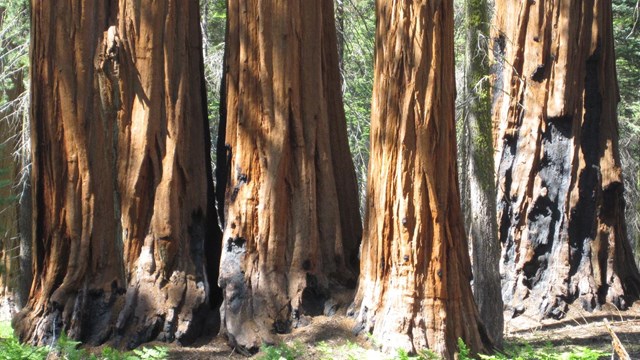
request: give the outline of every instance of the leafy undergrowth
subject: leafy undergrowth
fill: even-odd
[[[325,342],[320,342],[311,348],[307,348],[299,342],[289,345],[285,343],[275,346],[263,346],[260,353],[257,357],[258,360],[292,360],[314,358],[325,360],[343,359],[348,360],[370,359],[395,360],[440,360],[438,356],[429,350],[419,351],[417,355],[411,355],[401,350],[394,355],[383,359],[379,357],[381,353],[374,353],[361,347],[357,344],[348,341],[344,344],[339,346],[332,346]],[[610,358],[610,354],[604,351],[578,346],[560,352],[550,344],[546,344],[543,348],[535,348],[529,344],[508,344],[503,352],[492,355],[484,355],[472,356],[469,350],[463,342],[459,339],[459,360],[597,360]]]
[[[135,360],[158,359],[247,359],[239,355],[232,354],[223,341],[216,341],[215,346],[208,348],[197,348],[181,347],[171,344],[167,347],[161,346],[142,348],[127,352],[121,352],[109,347],[103,347],[98,351],[79,348],[80,343],[62,336],[53,347],[33,347],[21,344],[16,340],[9,324],[0,322],[0,360],[17,359],[35,360],[46,359],[56,359]],[[420,351],[417,355],[399,351],[392,355],[386,355],[376,350],[381,345],[370,335],[366,340],[348,336],[349,332],[340,333],[335,327],[328,327],[335,336],[316,338],[305,338],[302,333],[283,340],[284,342],[276,346],[263,346],[260,352],[252,359],[263,360],[359,360],[373,359],[378,360],[439,360],[438,356],[428,350]],[[463,342],[459,343],[460,360],[588,360],[608,359],[611,355],[604,349],[611,349],[606,345],[608,338],[596,343],[564,342],[560,339],[542,340],[534,338],[524,339],[519,336],[508,340],[502,352],[497,354],[472,356]],[[627,344],[634,344],[629,338]]]
[[[67,360],[163,360],[168,358],[168,348],[159,346],[148,348],[142,348],[127,352],[122,352],[110,347],[104,347],[100,354],[93,354],[79,347],[81,343],[67,338],[63,333],[53,346],[36,347],[20,343],[14,335],[9,322],[0,322],[0,360],[12,360],[16,359],[27,360],[41,360],[53,358]]]

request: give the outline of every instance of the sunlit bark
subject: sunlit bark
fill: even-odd
[[[379,0],[377,4],[377,18],[375,74],[371,130],[371,158],[369,168],[366,212],[361,259],[361,274],[354,308],[360,330],[370,333],[385,350],[402,349],[412,353],[428,347],[444,358],[452,359],[458,350],[457,341],[459,337],[474,351],[486,351],[490,345],[480,321],[471,290],[471,269],[459,197],[456,159],[454,58],[453,53],[453,1],[401,1]]]
[[[358,271],[357,260],[361,229],[355,173],[349,150],[341,95],[333,1],[251,1],[229,2],[226,64],[225,69],[225,102],[226,126],[219,127],[226,146],[219,146],[218,183],[226,182],[223,246],[219,284],[223,289],[222,326],[231,344],[239,350],[256,351],[263,342],[275,342],[273,334],[288,332],[308,315],[332,314],[341,304],[332,296],[342,288],[354,287]]]
[[[28,305],[13,321],[21,339],[36,343],[48,343],[62,331],[89,344],[98,344],[110,339],[129,348],[152,339],[189,342],[198,335],[208,309],[208,283],[205,273],[205,242],[212,241],[210,228],[216,225],[208,213],[211,189],[206,172],[209,166],[199,17],[198,1],[87,2],[77,1],[32,1],[32,75],[33,215],[34,279]]]
[[[567,313],[569,304],[577,300],[584,309],[592,310],[608,302],[623,310],[640,295],[640,280],[627,239],[624,218],[623,184],[620,166],[616,109],[618,98],[613,44],[611,2],[603,0],[518,2],[497,0],[493,40],[496,66],[493,114],[497,149],[495,159],[498,170],[498,207],[499,231],[502,247],[503,297],[513,316],[526,312],[547,317],[561,318]]]

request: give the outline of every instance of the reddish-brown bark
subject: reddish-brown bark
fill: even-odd
[[[570,303],[577,301],[588,311],[610,302],[623,310],[640,295],[640,279],[627,239],[624,218],[623,185],[619,158],[616,110],[618,95],[614,57],[611,2],[604,0],[519,2],[500,0],[496,2],[495,32],[493,38],[496,65],[493,113],[497,152],[495,156],[498,172],[498,213],[500,237],[502,244],[503,299],[514,317],[523,313],[559,318],[564,317]]]
[[[207,124],[203,80],[198,1],[87,2],[75,0],[54,2],[32,1],[32,76],[33,212],[34,279],[28,305],[13,321],[20,338],[35,343],[47,343],[61,331],[92,345],[111,339],[128,347],[153,339],[189,342],[199,333],[208,307],[208,283],[205,273],[204,245],[217,222],[209,220],[210,185],[207,181],[209,154],[204,128]]]
[[[453,45],[453,1],[400,1],[378,0],[377,7],[376,58],[371,130],[371,151],[359,285],[354,307],[361,330],[368,331],[385,350],[402,349],[412,353],[428,347],[444,358],[452,359],[458,350],[457,341],[460,337],[474,351],[485,351],[490,345],[481,325],[471,289],[471,269],[460,204],[456,164],[455,91]]]
[[[255,351],[264,342],[274,342],[273,334],[287,332],[307,315],[330,313],[338,306],[331,297],[338,287],[354,287],[357,275],[357,255],[361,232],[354,167],[349,152],[341,94],[332,1],[251,1],[229,2],[225,75],[225,102],[226,126],[221,126],[220,140],[226,145],[219,147],[218,184],[226,182],[225,219],[220,285],[223,289],[222,324],[231,344],[239,350]]]

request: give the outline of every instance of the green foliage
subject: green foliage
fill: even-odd
[[[404,350],[398,350],[397,356],[392,359],[394,360],[437,360],[441,358],[432,351],[428,349],[423,349],[425,350],[420,350],[416,356],[411,356]]]
[[[220,102],[221,83],[223,72],[223,62],[225,43],[226,13],[226,0],[200,1],[201,23],[203,42],[204,72],[207,96],[207,110],[209,118],[209,126],[210,136],[213,142],[211,150],[211,156],[213,168],[215,169],[216,161],[215,145],[217,137],[220,120],[219,114]]]
[[[471,359],[470,350],[461,338],[458,338],[457,343],[458,343],[459,357],[461,359]]]
[[[28,59],[29,39],[29,0],[5,0],[0,6],[0,113],[4,112],[7,106],[12,99],[9,98],[8,91],[16,86],[14,82],[18,79],[22,79],[25,83],[21,84],[26,87],[29,58]]]
[[[258,356],[258,360],[294,360],[302,356],[303,352],[303,344],[296,342],[292,346],[282,343],[276,346],[267,345],[263,345],[261,348],[262,355]]]
[[[479,358],[483,360],[595,360],[607,358],[611,355],[603,351],[591,349],[584,347],[575,347],[568,351],[559,352],[550,344],[545,345],[545,347],[541,349],[535,349],[528,344],[512,346],[502,353],[489,356],[485,355],[479,355]]]
[[[358,360],[364,358],[363,354],[365,350],[357,344],[347,340],[344,345],[336,346],[331,346],[327,343],[323,341],[317,343],[315,347],[321,354],[320,360],[335,360],[339,359],[354,360]]]
[[[79,347],[82,343],[71,339],[63,332],[53,347],[46,346],[40,347],[36,347],[20,343],[15,337],[10,322],[0,322],[0,360],[12,360],[16,359],[31,360],[43,360],[51,357],[51,353],[55,354],[55,358],[65,360],[160,360],[168,359],[168,349],[165,347],[157,346],[150,348],[146,348],[136,349],[130,352],[122,352],[110,347],[104,347],[100,355],[93,354],[84,349]]]
[[[351,0],[338,2],[336,7],[338,39],[338,47],[341,51],[341,70],[343,82],[343,95],[349,143],[354,162],[359,188],[361,203],[361,212],[364,216],[364,199],[369,156],[371,104],[373,85],[374,46],[375,32],[375,8],[373,0]]]
[[[618,108],[620,153],[625,184],[625,199],[627,204],[626,215],[627,227],[630,239],[636,243],[636,259],[640,264],[640,140],[640,93],[637,89],[640,84],[640,64],[637,60],[640,56],[640,20],[637,5],[637,0],[613,0],[612,2],[617,74],[620,93],[620,102]]]
[[[542,348],[535,348],[529,344],[518,344],[507,346],[504,351],[493,355],[485,355],[481,354],[476,357],[472,356],[471,351],[462,339],[458,339],[458,360],[473,360],[477,359],[484,360],[596,360],[608,358],[610,354],[604,351],[586,348],[587,347],[575,347],[565,351],[558,351],[552,344],[548,343]],[[436,354],[429,350],[419,351],[417,356],[410,356],[405,351],[399,350],[397,354],[392,360],[433,360],[440,359]]]
[[[13,338],[6,338],[0,339],[0,360],[12,360],[16,359],[33,360],[38,360],[45,359],[50,350],[45,347],[36,347],[20,344],[18,340],[12,337]]]

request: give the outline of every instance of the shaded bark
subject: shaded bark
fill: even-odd
[[[455,91],[453,44],[453,1],[398,1],[378,0],[377,5],[376,58],[371,130],[371,154],[369,168],[365,225],[362,248],[360,280],[354,306],[360,331],[370,332],[385,350],[402,349],[412,353],[428,347],[444,358],[452,359],[458,350],[457,341],[460,337],[474,352],[486,351],[491,345],[481,324],[471,289],[471,267],[460,205],[456,164]]]
[[[40,344],[49,343],[63,330],[71,337],[90,344],[101,344],[109,339],[129,348],[150,340],[190,342],[199,334],[206,316],[209,292],[204,263],[217,259],[205,259],[204,242],[213,241],[210,204],[212,185],[208,183],[209,146],[206,142],[207,124],[203,80],[198,1],[123,1],[109,3],[76,1],[52,2],[32,1],[32,85],[33,219],[34,279],[28,305],[14,320],[14,327],[22,340]]]
[[[19,290],[21,284],[20,259],[20,245],[18,231],[18,216],[17,195],[14,188],[19,170],[19,164],[13,156],[17,143],[19,126],[10,123],[11,112],[18,110],[10,106],[6,111],[0,111],[0,307],[3,313],[7,311],[12,314],[20,305],[21,299]],[[16,100],[18,95],[22,93],[21,78],[12,79],[13,86],[0,96],[5,95],[8,101]],[[3,68],[0,63],[0,70]]]
[[[496,60],[493,113],[497,148],[495,159],[498,170],[498,217],[502,251],[503,297],[513,317],[526,312],[537,316],[562,318],[568,310],[568,305],[576,301],[585,309],[593,310],[608,302],[624,310],[640,295],[640,279],[627,238],[624,219],[623,187],[618,146],[618,125],[616,115],[618,95],[614,57],[611,2],[602,0],[517,2],[498,0],[496,4],[495,32],[492,37]]]
[[[465,108],[463,112],[463,129],[461,143],[461,171],[460,178],[462,201],[467,239],[469,244],[472,263],[474,297],[482,320],[488,332],[496,344],[502,343],[503,333],[503,303],[501,295],[501,282],[499,268],[499,263],[501,248],[497,231],[495,193],[496,195],[493,155],[492,125],[488,75],[490,70],[486,50],[483,46],[489,36],[489,26],[488,5],[486,0],[465,0],[466,33],[464,98]]]
[[[304,322],[304,316],[334,313],[341,304],[331,297],[341,288],[354,287],[358,271],[357,260],[361,229],[355,173],[348,146],[341,93],[333,5],[333,1],[278,2],[249,0],[245,2],[229,2],[228,14],[224,110],[226,126],[221,126],[219,139],[225,139],[225,146],[219,147],[218,184],[226,182],[224,215],[223,250],[219,283],[223,289],[222,326],[232,346],[241,351],[254,352],[263,342],[274,343],[273,334],[286,332]]]

